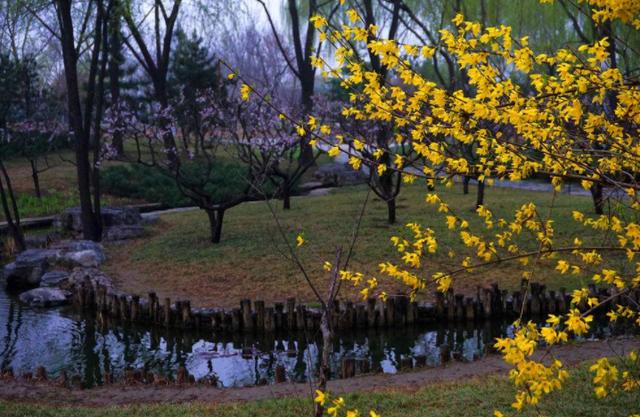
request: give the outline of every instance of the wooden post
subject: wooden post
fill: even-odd
[[[132,295],[131,310],[131,321],[134,322],[139,322],[140,320],[140,297],[137,295]]]
[[[463,320],[464,318],[464,295],[460,294],[456,294],[455,297],[455,319],[458,320]]]
[[[278,383],[282,383],[286,382],[286,370],[284,366],[280,364],[275,367],[275,382]]]
[[[157,297],[155,292],[149,292],[148,295],[148,309],[149,313],[148,314],[149,318],[153,323],[157,323],[158,321],[157,317],[156,304]]]
[[[387,326],[393,326],[395,323],[395,300],[392,296],[386,298],[385,305],[385,311],[386,319],[385,321]]]
[[[557,299],[556,292],[552,290],[550,290],[548,294],[547,307],[548,313],[552,314],[556,314],[557,312]]]
[[[126,295],[121,295],[120,298],[120,319],[123,321],[128,321],[130,316],[128,301],[128,299]]]
[[[256,315],[256,328],[260,331],[264,331],[265,329],[265,305],[264,301],[260,300],[256,300],[254,303]]]
[[[412,369],[413,367],[413,358],[410,356],[402,356],[399,363],[399,367],[401,370],[405,370]]]
[[[364,359],[360,359],[356,360],[356,369],[357,373],[362,374],[368,374],[370,371],[370,363],[368,358],[362,358]]]
[[[41,366],[40,366],[36,368],[35,377],[36,380],[39,381],[47,381],[48,377],[47,378],[47,373],[45,367]]]
[[[288,298],[287,301],[287,321],[288,329],[291,330],[295,330],[296,328],[295,299],[296,298]]]
[[[275,329],[278,330],[282,329],[285,327],[284,312],[284,304],[282,303],[275,303],[274,307],[275,311],[275,317],[274,315],[275,325]]]
[[[351,358],[344,358],[342,359],[341,368],[341,377],[344,378],[350,378],[355,376],[355,359]]]
[[[471,297],[467,297],[465,301],[465,316],[467,320],[471,321],[475,321],[475,306],[474,299]]]
[[[415,366],[416,368],[420,368],[425,367],[427,363],[427,359],[426,355],[417,355],[419,356],[415,356]]]
[[[111,316],[114,318],[119,318],[120,316],[120,304],[118,296],[115,294],[111,294],[110,298],[111,302]]]
[[[367,315],[366,306],[363,304],[357,304],[356,307],[356,326],[359,328],[366,328],[367,326]]]
[[[502,316],[503,312],[502,293],[499,288],[497,283],[492,283],[492,291],[493,301],[492,299],[493,307],[492,305],[493,310],[493,314],[497,317]]]
[[[386,321],[385,304],[382,300],[378,300],[375,306],[376,310],[377,326],[381,327],[385,327],[387,325]]]
[[[301,304],[296,307],[296,328],[300,330],[306,329],[305,328],[305,320],[306,306],[302,304]]]
[[[347,301],[345,304],[345,311],[341,321],[340,328],[342,329],[349,330],[353,329],[354,325],[354,318],[355,314],[354,313],[353,302]]]
[[[223,326],[223,324],[224,312],[219,311],[215,311],[212,316],[211,319],[211,324],[213,332],[218,332],[223,331],[224,324]]]
[[[436,318],[439,320],[444,319],[446,316],[445,299],[444,293],[440,291],[436,291],[435,293],[436,307]]]
[[[563,314],[567,313],[568,311],[569,301],[568,296],[566,293],[566,289],[561,287],[558,300],[558,313]]]
[[[447,318],[450,322],[455,320],[455,298],[454,294],[453,289],[449,288],[447,292]]]
[[[245,331],[252,331],[254,328],[253,315],[251,307],[251,300],[247,299],[241,300],[242,321],[243,327]]]
[[[491,294],[491,290],[488,289],[483,287],[481,295],[482,301],[483,315],[485,319],[489,319],[493,317],[493,310]]]
[[[182,320],[182,324],[184,328],[189,328],[193,327],[193,323],[192,318],[190,301],[188,300],[182,302],[182,306],[181,311],[176,312],[181,315]]]
[[[522,306],[522,296],[520,291],[514,291],[513,294],[513,307],[515,315],[518,316],[521,314]]]
[[[538,283],[531,283],[530,286],[531,292],[530,311],[533,317],[539,317],[541,313],[541,305],[539,297],[540,287]]]
[[[264,309],[264,320],[263,324],[264,328],[264,331],[269,332],[273,332],[275,329],[275,312],[273,307],[268,307]]]
[[[185,367],[181,366],[177,368],[176,375],[176,379],[175,383],[180,385],[185,384],[188,380],[187,371]]]
[[[377,320],[376,319],[376,299],[374,298],[368,298],[367,303],[367,323],[369,328],[375,328]]]
[[[410,301],[407,303],[406,316],[406,320],[405,320],[407,325],[413,325],[417,320],[417,311],[418,313],[417,303],[414,301]]]
[[[171,301],[169,297],[165,297],[164,310],[164,324],[166,327],[170,327],[172,323],[171,316]],[[156,315],[157,317],[157,312]]]
[[[239,332],[242,327],[242,314],[240,309],[238,308],[234,308],[231,312],[231,330],[234,332]]]

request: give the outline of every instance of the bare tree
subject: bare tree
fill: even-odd
[[[85,239],[100,241],[102,235],[102,225],[100,211],[100,196],[98,159],[99,149],[100,125],[102,116],[103,88],[106,71],[106,62],[107,52],[105,46],[109,6],[102,0],[88,1],[80,13],[71,0],[55,0],[54,5],[58,28],[56,33],[42,18],[37,19],[51,29],[53,35],[60,41],[65,71],[69,125],[74,137],[75,159],[83,229]],[[87,86],[83,101],[78,69],[84,50],[89,52]],[[93,149],[93,160],[89,155]],[[38,17],[37,11],[32,11]]]
[[[264,0],[256,0],[263,8],[267,16],[270,27],[282,57],[291,71],[300,82],[300,100],[304,116],[313,112],[313,97],[315,90],[316,78],[316,69],[312,64],[313,57],[318,57],[321,51],[322,43],[315,40],[315,30],[310,18],[319,14],[328,3],[319,4],[317,0],[311,0],[304,2],[297,0],[287,0],[287,10],[290,20],[290,41],[294,51],[293,58],[288,50],[282,36],[279,32]],[[302,163],[307,164],[311,163],[313,159],[313,150],[307,139],[301,143],[300,159]],[[329,21],[338,9],[339,5],[337,2],[327,14]],[[303,3],[307,4],[303,13]]]

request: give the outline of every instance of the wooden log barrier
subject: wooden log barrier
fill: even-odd
[[[295,305],[296,303],[295,298],[288,298],[286,302],[287,304],[287,328],[290,330],[295,330],[296,328],[296,320]]]
[[[265,305],[264,301],[260,300],[256,300],[254,303],[256,319],[256,328],[260,331],[265,331]]]

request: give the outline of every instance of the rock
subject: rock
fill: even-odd
[[[103,238],[106,240],[113,241],[131,239],[139,237],[144,235],[144,230],[143,226],[139,225],[122,225],[118,226],[109,227],[104,234]]]
[[[73,267],[77,266],[88,267],[96,267],[102,264],[106,259],[103,247],[101,244],[92,241],[82,240],[72,240],[62,242],[54,246],[55,249],[59,250],[59,260],[61,264]]]
[[[108,228],[113,226],[128,225],[133,225],[140,224],[142,220],[142,217],[137,209],[129,207],[119,207],[117,208],[105,207],[101,209],[101,213],[103,221],[103,226]]]
[[[100,255],[92,250],[84,250],[77,252],[72,252],[65,255],[65,259],[69,261],[74,265],[84,267],[97,267],[101,262]]]
[[[40,283],[41,278],[53,263],[54,265],[60,253],[56,250],[46,249],[29,249],[22,252],[17,255],[15,261],[7,265],[3,269],[3,276],[6,282],[7,289],[12,290],[37,287]]]
[[[113,284],[111,278],[99,270],[95,268],[88,268],[76,267],[70,275],[65,287],[70,287],[80,285],[85,281],[85,278],[87,278],[93,283],[94,287],[98,284],[103,286],[109,290],[113,288]]]
[[[20,294],[19,299],[21,302],[35,307],[52,307],[67,304],[71,293],[57,288],[36,288]]]
[[[151,225],[155,224],[159,221],[160,217],[160,213],[145,213],[141,215],[142,217],[142,225]]]
[[[43,287],[55,287],[64,284],[68,279],[70,274],[65,271],[51,271],[46,273],[41,277],[40,286]]]
[[[130,207],[101,207],[102,226],[106,229],[116,226],[129,225],[137,225],[141,223],[142,219],[138,210]],[[65,231],[71,232],[73,234],[79,234],[83,231],[81,216],[81,211],[79,207],[73,207],[67,209],[59,215],[55,222],[55,226]]]
[[[322,186],[337,186],[357,184],[365,182],[367,177],[362,171],[355,171],[350,166],[340,163],[334,162],[329,164],[321,165],[314,174],[315,178],[322,183]]]

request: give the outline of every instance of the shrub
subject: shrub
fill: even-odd
[[[184,206],[194,204],[191,200],[183,195],[173,178],[154,167],[133,164],[108,167],[102,172],[102,186],[104,192],[115,196],[142,199],[148,202],[159,202],[172,207]],[[186,187],[192,187],[197,190],[202,191],[213,201],[224,201],[241,194],[247,185],[246,178],[246,169],[240,165],[222,161],[218,161],[211,166],[193,161],[183,165],[180,170],[181,184]]]

